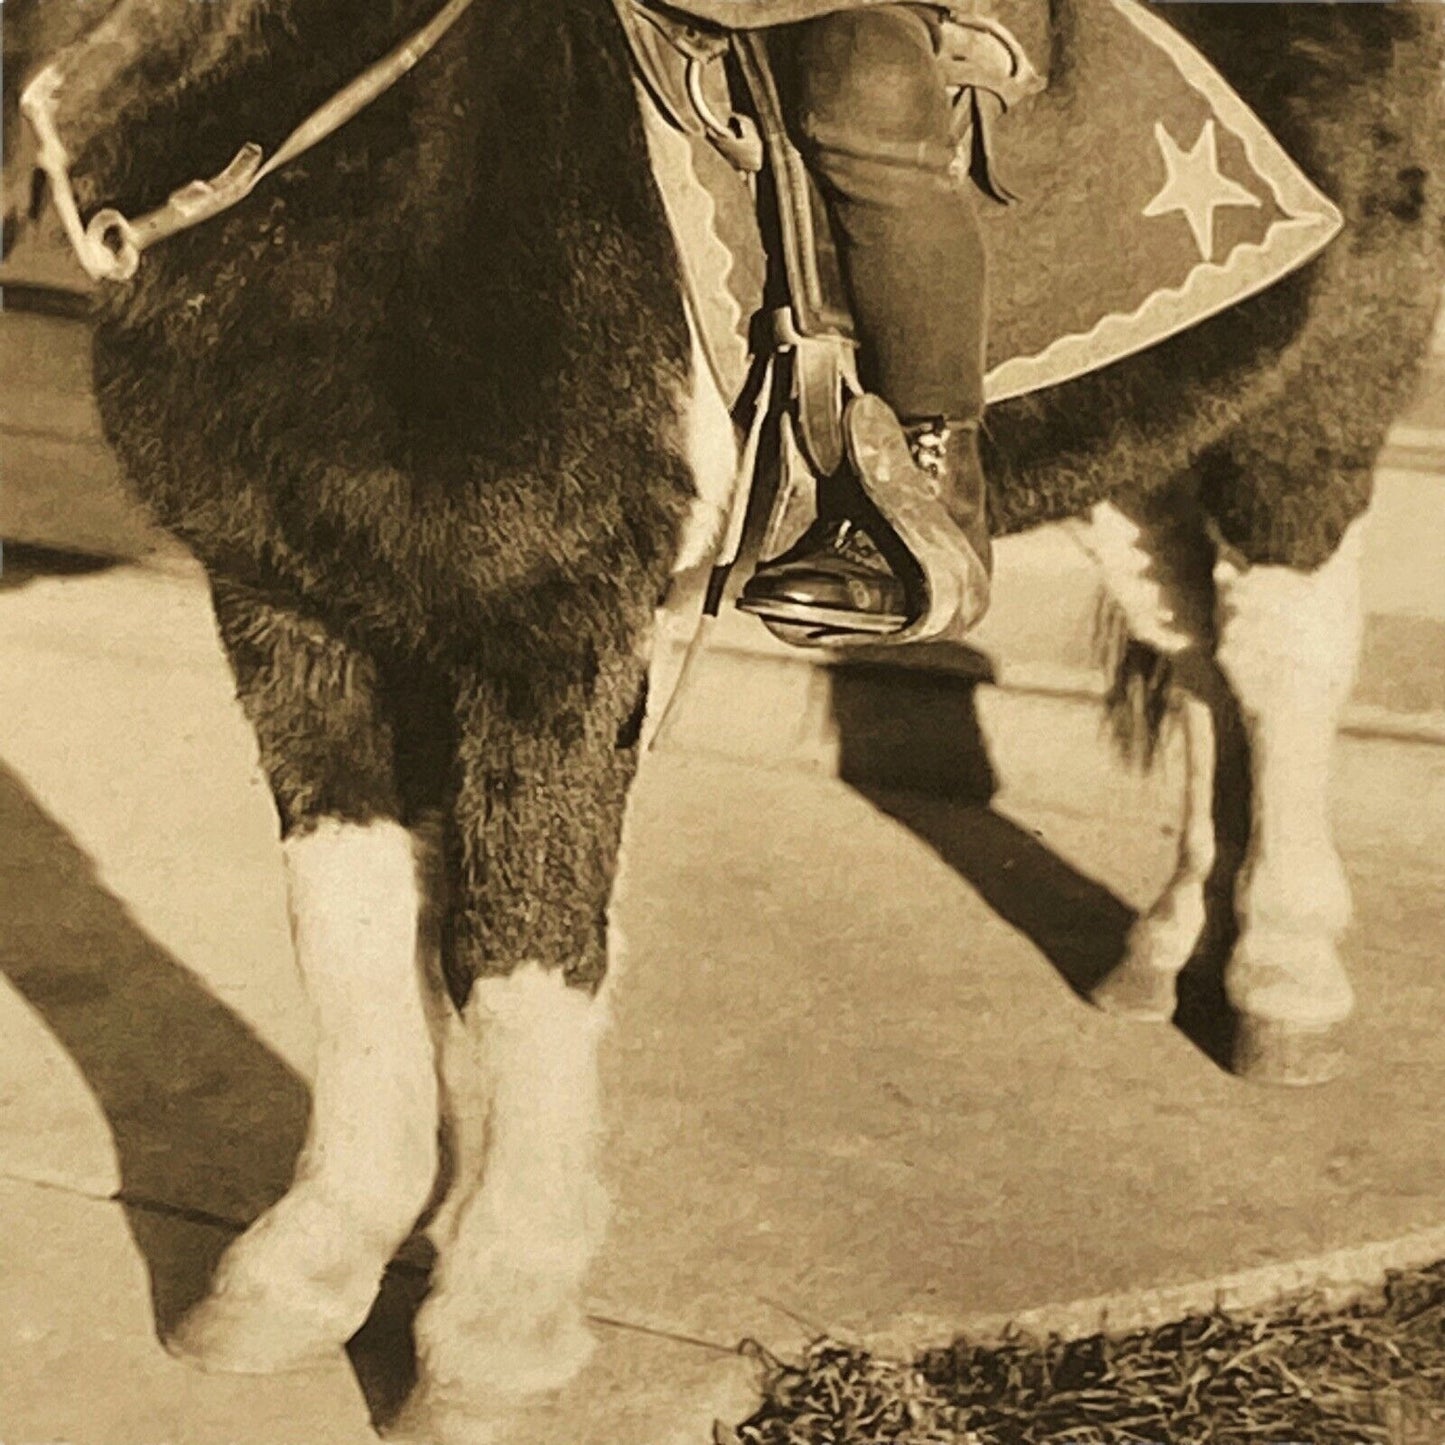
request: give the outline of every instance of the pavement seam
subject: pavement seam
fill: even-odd
[[[1018,1336],[1080,1338],[1099,1333],[1118,1335],[1216,1311],[1249,1311],[1276,1306],[1294,1298],[1317,1297],[1336,1308],[1379,1288],[1389,1272],[1424,1267],[1445,1257],[1444,1223],[1398,1236],[1176,1285],[1166,1285],[975,1316],[964,1315],[956,1326],[935,1318],[903,1317],[885,1332],[867,1331],[863,1344],[883,1340],[882,1346],[909,1357],[930,1346],[929,1336],[945,1334],[978,1342]],[[55,1182],[0,1171],[0,1182],[22,1184],[239,1235],[246,1225],[211,1212],[120,1192],[104,1195]],[[591,1311],[587,1318],[600,1327],[644,1335],[722,1355],[739,1355],[749,1341],[741,1340],[734,1344]],[[422,1266],[399,1257],[387,1269],[420,1277],[428,1271]],[[808,1324],[786,1311],[798,1324]]]
[[[240,1235],[249,1224],[201,1209],[120,1191],[105,1194],[53,1180],[0,1169],[0,1183],[18,1185],[59,1193],[101,1205],[113,1205],[158,1217],[167,1218],[233,1235]],[[642,1335],[730,1357],[739,1353],[739,1345],[601,1313],[589,1312],[588,1319],[598,1327]],[[429,1267],[399,1256],[387,1266],[388,1271],[423,1278],[429,1274]]]
[[[54,442],[67,446],[83,447],[108,453],[109,448],[103,438],[85,436],[77,437],[69,432],[47,427],[33,426],[0,420],[0,437],[11,439]]]
[[[124,1190],[102,1193],[71,1183],[0,1169],[0,1183],[20,1185],[59,1193],[98,1204],[112,1204],[233,1234],[239,1234],[246,1228],[246,1224],[206,1210],[130,1193]]]
[[[586,1318],[594,1325],[623,1332],[641,1335],[703,1350],[715,1354],[734,1356],[744,1353],[742,1346],[750,1342],[744,1341],[731,1345],[682,1332],[589,1312]]]

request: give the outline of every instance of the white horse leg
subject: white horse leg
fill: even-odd
[[[1352,525],[1336,554],[1313,575],[1274,565],[1242,569],[1224,561],[1216,570],[1220,607],[1218,661],[1239,701],[1249,737],[1252,779],[1252,821],[1249,848],[1235,894],[1240,936],[1224,976],[1227,995],[1237,1014],[1235,1071],[1266,1082],[1309,1084],[1329,1078],[1341,1067],[1340,1027],[1353,1010],[1353,992],[1336,947],[1351,917],[1351,892],[1332,837],[1328,797],[1332,752],[1338,721],[1353,680],[1362,630],[1359,583],[1363,520]]]
[[[440,1109],[445,1188],[424,1228],[439,1257],[454,1248],[463,1211],[478,1186],[485,1167],[490,1103],[487,1081],[465,1019],[446,1001],[433,1022],[433,1036],[437,1051],[441,1092]]]
[[[1175,870],[1161,895],[1130,931],[1124,958],[1092,992],[1092,1001],[1110,1014],[1146,1021],[1168,1021],[1176,1011],[1178,975],[1193,954],[1207,923],[1206,888],[1217,857],[1213,803],[1216,750],[1214,722],[1210,705],[1195,695],[1181,693],[1178,702],[1183,728],[1186,768],[1182,823]]]
[[[603,1001],[565,983],[560,971],[525,965],[509,977],[479,979],[463,1014],[478,1083],[468,1098],[485,1101],[486,1118],[465,1124],[463,1137],[474,1141],[485,1131],[485,1166],[480,1172],[464,1163],[455,1187],[467,1191],[437,1240],[439,1252],[431,1294],[415,1321],[421,1383],[394,1432],[407,1438],[485,1440],[529,1394],[562,1386],[583,1367],[594,1347],[582,1310],[583,1284],[605,1233],[608,1210],[595,1159],[601,1115],[596,1061],[607,1014]]]
[[[1076,525],[1073,534],[1098,567],[1109,599],[1122,611],[1128,635],[1175,662],[1173,692],[1183,723],[1187,761],[1182,828],[1175,872],[1161,895],[1132,929],[1124,959],[1094,988],[1092,999],[1101,1009],[1128,1018],[1166,1022],[1175,1012],[1177,977],[1198,944],[1207,920],[1205,888],[1216,861],[1214,810],[1215,734],[1212,710],[1198,664],[1209,639],[1213,587],[1210,572],[1214,552],[1200,516],[1188,509],[1160,508],[1137,519],[1106,503],[1095,508],[1088,523]]]
[[[378,1291],[381,1274],[427,1202],[436,1172],[437,1088],[423,965],[418,956],[419,889],[411,836],[394,821],[357,825],[327,820],[284,844],[293,936],[298,964],[314,1012],[318,1044],[311,1119],[292,1188],[225,1252],[209,1296],[185,1317],[168,1346],[207,1367],[251,1373],[294,1368],[331,1355],[362,1325]]]

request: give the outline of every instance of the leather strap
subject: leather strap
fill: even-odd
[[[855,370],[854,330],[830,229],[816,185],[788,133],[773,73],[765,35],[750,31],[733,37],[740,71],[752,99],[768,157],[776,201],[777,237],[790,305],[774,315],[775,344],[793,354],[792,378],[798,443],[819,476],[833,475],[845,460],[841,410]]]
[[[127,281],[136,273],[142,252],[157,242],[208,220],[244,200],[261,181],[334,133],[398,81],[435,47],[471,4],[473,0],[447,0],[428,22],[355,78],[302,121],[268,160],[257,143],[246,142],[223,171],[209,179],[196,179],[171,195],[164,205],[133,220],[111,206],[97,211],[88,224],[82,224],[69,175],[69,159],[55,129],[53,109],[62,79],[54,63],[37,74],[20,96],[20,112],[35,132],[38,144],[37,164],[46,172],[56,206],[79,263],[94,280]]]
[[[841,422],[845,396],[858,393],[852,342],[837,333],[805,335],[795,329],[787,312],[775,316],[779,347],[792,351],[793,397],[799,441],[819,476],[828,477],[837,472],[845,459],[845,441]]]
[[[788,292],[793,307],[795,328],[803,335],[852,337],[853,323],[845,301],[836,256],[811,174],[788,134],[764,33],[746,32],[733,37],[742,77],[754,106],[773,177],[778,206],[778,224]]]
[[[753,120],[735,110],[730,103],[725,65],[731,44],[728,35],[670,13],[662,13],[636,0],[614,0],[614,5],[629,45],[637,74],[646,92],[673,126],[687,135],[703,136],[739,170],[755,174],[763,165],[763,147]]]

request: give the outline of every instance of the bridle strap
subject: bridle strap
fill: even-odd
[[[53,121],[53,103],[61,81],[54,64],[41,71],[22,93],[20,110],[38,138],[37,162],[50,181],[57,209],[81,265],[94,280],[126,281],[135,275],[142,252],[160,240],[201,223],[243,201],[263,179],[323,141],[391,87],[429,53],[469,7],[473,0],[448,0],[432,19],[321,105],[296,127],[268,160],[254,141],[242,146],[228,166],[211,180],[194,180],[171,195],[164,205],[132,220],[111,206],[98,210],[87,224],[82,224],[69,176],[67,155]]]

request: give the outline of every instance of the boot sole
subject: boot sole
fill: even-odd
[[[833,610],[813,605],[782,600],[753,601],[744,597],[736,601],[737,608],[766,622],[773,621],[815,627],[829,633],[884,636],[903,630],[908,624],[909,619],[901,615],[871,614]]]

